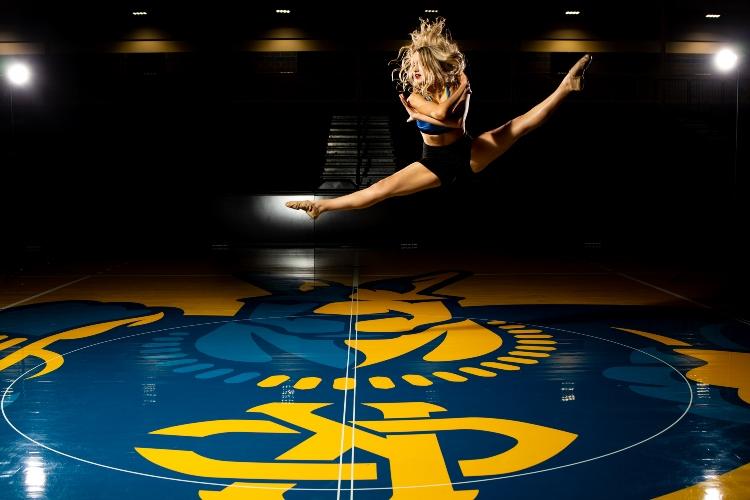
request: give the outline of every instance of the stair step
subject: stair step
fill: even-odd
[[[371,167],[366,169],[366,173],[370,175],[376,174],[380,174],[382,173],[388,175],[394,172],[395,170],[395,165],[391,165],[393,166],[385,167]]]
[[[324,167],[321,176],[322,183],[320,189],[330,189],[356,187],[357,174],[360,174],[359,187],[367,186],[395,172],[395,150],[388,116],[382,115],[363,117],[348,115],[334,115],[330,123]]]
[[[345,173],[349,174],[351,173],[356,174],[356,166],[341,166],[339,167],[328,167],[324,168],[324,172],[328,174],[340,174]]]

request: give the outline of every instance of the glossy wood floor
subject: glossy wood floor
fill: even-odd
[[[195,258],[131,258],[44,262],[7,272],[0,283],[0,370],[2,397],[0,486],[1,498],[201,498],[208,499],[281,498],[647,498],[694,499],[748,498],[750,477],[750,327],[741,309],[727,306],[724,275],[704,266],[586,256],[511,256],[488,252],[337,249],[257,249]]]

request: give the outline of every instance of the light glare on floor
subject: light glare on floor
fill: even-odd
[[[705,490],[704,495],[702,500],[722,500],[723,497],[720,490],[715,487],[710,487]]]
[[[46,484],[46,473],[44,467],[44,463],[40,457],[31,457],[25,460],[24,475],[24,483],[27,493],[31,494],[43,492]]]

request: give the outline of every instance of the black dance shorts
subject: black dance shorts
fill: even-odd
[[[423,143],[423,158],[418,161],[436,175],[439,179],[442,186],[447,186],[455,182],[458,178],[467,176],[471,174],[471,170],[470,163],[472,139],[467,134],[448,146],[431,146]]]

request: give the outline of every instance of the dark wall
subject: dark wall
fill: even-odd
[[[306,52],[282,54],[211,52],[180,54],[54,54],[32,58],[37,73],[34,88],[13,92],[13,127],[11,131],[9,88],[2,86],[0,113],[3,175],[4,248],[32,245],[71,247],[138,245],[207,247],[216,240],[231,240],[237,244],[269,243],[252,232],[239,232],[231,214],[213,209],[225,200],[260,194],[312,192],[319,184],[330,117],[337,113],[388,114],[391,118],[399,167],[418,159],[421,139],[402,111],[390,83],[388,63],[395,53],[354,50],[347,52]],[[726,245],[744,219],[744,207],[735,201],[735,186],[747,186],[746,152],[741,152],[735,183],[734,164],[736,79],[712,73],[707,56],[596,53],[583,94],[573,95],[543,127],[524,138],[482,174],[464,184],[387,203],[383,210],[357,214],[385,232],[372,238],[332,230],[326,242],[336,245],[348,241],[392,245],[409,238],[429,245],[486,244],[497,235],[509,244],[570,248],[596,242],[616,248],[675,248],[698,252],[713,245]],[[550,93],[579,54],[545,54],[476,50],[468,52],[473,91],[469,130],[475,136],[522,113]],[[740,84],[740,144],[746,141],[747,79]],[[445,240],[446,227],[455,235]]]

